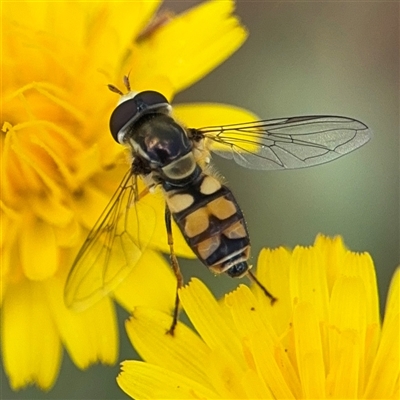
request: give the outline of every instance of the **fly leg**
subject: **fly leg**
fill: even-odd
[[[272,306],[277,300],[277,298],[272,295],[264,286],[249,269],[247,272],[247,274],[250,280],[256,284],[270,300]]]
[[[165,211],[165,219],[168,241],[170,249],[170,260],[172,268],[177,280],[177,286],[175,302],[172,324],[166,334],[174,335],[174,330],[176,326],[178,320],[179,308],[179,298],[178,291],[183,285],[183,277],[180,270],[179,264],[174,252],[173,244],[173,240],[171,220],[171,213],[167,205]]]

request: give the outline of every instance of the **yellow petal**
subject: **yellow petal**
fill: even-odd
[[[387,321],[391,321],[395,319],[398,315],[400,310],[400,304],[398,300],[400,297],[400,267],[398,267],[395,272],[392,278],[388,293],[385,311],[385,317],[383,329],[386,329],[385,325]]]
[[[24,280],[17,284],[10,284],[4,302],[1,315],[2,349],[3,361],[5,370],[10,379],[10,384],[15,391],[29,384],[37,383],[41,389],[47,390],[51,388],[58,373],[62,356],[60,338],[48,307],[48,300],[42,282],[31,282]]]
[[[183,306],[188,316],[196,329],[202,338],[211,349],[223,349],[235,359],[239,364],[243,356],[241,350],[241,344],[235,333],[231,328],[230,324],[224,319],[224,315],[219,304],[203,283],[197,279],[192,279],[188,285],[180,289],[179,296]]]
[[[242,385],[242,378],[245,371],[244,365],[240,364],[223,349],[221,348],[216,348],[210,353],[205,365],[207,365],[206,371],[208,376],[208,381],[216,392],[224,399],[244,399],[246,393],[244,388]]]
[[[82,229],[74,218],[70,223],[65,226],[59,227],[55,227],[54,229],[57,245],[62,248],[68,248],[75,247],[82,244],[83,242],[82,238],[80,234]]]
[[[237,289],[225,296],[225,302],[231,311],[234,322],[239,335],[245,337],[255,332],[259,332],[261,330],[269,329],[269,333],[274,339],[278,339],[273,330],[270,330],[270,326],[269,324],[264,325],[264,322],[259,311],[259,303],[253,295],[248,287],[241,284]]]
[[[58,253],[56,245],[56,240],[54,231],[52,227],[46,223],[34,217],[29,218],[28,215],[25,219],[24,229],[22,231],[20,243],[21,249],[21,260],[23,269],[25,274],[29,279],[36,280],[43,280],[53,275],[57,269],[58,265]]]
[[[336,329],[339,333],[343,330],[348,329],[357,331],[364,336],[366,328],[366,321],[365,288],[362,281],[359,277],[340,277],[333,288],[330,304],[329,317],[329,324]]]
[[[210,367],[207,371],[210,381],[222,397],[242,397],[245,393],[240,384],[241,378],[244,371],[244,364],[245,360],[240,340],[235,333],[232,319],[228,319],[227,315],[203,283],[196,279],[192,279],[190,283],[179,291],[179,295],[183,306],[187,314],[197,331],[204,341],[212,351],[208,363]]]
[[[113,27],[118,32],[117,36],[123,38],[125,41],[125,47],[129,47],[129,43],[131,42],[133,37],[137,37],[139,35],[140,31],[144,29],[151,19],[153,15],[162,2],[159,0],[154,0],[150,1],[144,1],[128,3],[109,3],[109,9],[110,13],[109,20],[109,25]]]
[[[327,379],[326,389],[328,398],[343,399],[354,399],[359,398],[360,378],[360,364],[361,344],[359,333],[353,330],[348,329],[341,332],[335,343],[336,346],[331,353],[331,362]]]
[[[3,10],[6,16],[13,20],[16,19],[23,25],[33,27],[39,30],[49,29],[58,26],[61,32],[70,32],[70,40],[74,41],[76,34],[79,38],[84,31],[85,27],[83,23],[85,14],[82,12],[85,6],[84,3],[71,5],[64,2],[57,2],[50,4],[32,1],[24,1],[17,5],[13,2],[5,3]],[[76,25],[74,30],[64,19],[66,15],[70,16],[74,15]]]
[[[362,253],[360,254],[347,251],[342,261],[341,272],[344,276],[351,277],[355,277],[362,283],[363,287],[361,305],[359,310],[363,315],[357,318],[365,318],[364,324],[363,340],[365,340],[365,351],[362,352],[364,359],[362,360],[360,372],[360,388],[365,387],[367,377],[370,373],[376,354],[380,339],[380,324],[378,289],[376,279],[375,270],[372,259],[368,253]],[[348,295],[353,299],[355,297]]]
[[[28,191],[35,193],[40,193],[44,191],[50,190],[56,197],[60,198],[60,191],[56,184],[45,172],[41,167],[45,163],[39,160],[37,164],[33,161],[39,159],[38,154],[35,148],[29,144],[25,146],[19,137],[20,127],[16,126],[14,127],[6,123],[6,137],[4,141],[4,150],[2,164],[4,181],[5,193],[5,200],[9,201],[13,200],[18,192],[26,193]],[[15,180],[15,176],[24,178]]]
[[[216,125],[224,125],[254,121],[259,119],[259,117],[253,113],[241,108],[229,105],[216,103],[187,103],[183,104],[175,104],[173,110],[174,116],[185,125],[190,128],[198,128]]]
[[[44,197],[36,197],[32,198],[31,204],[32,210],[38,217],[48,224],[62,228],[74,222],[74,215],[70,208],[64,205],[60,200],[50,196]]]
[[[133,40],[145,26],[159,5],[161,1],[143,1],[141,2],[108,3],[96,2],[51,2],[50,4],[34,2],[19,2],[18,6],[12,3],[6,3],[2,12],[12,21],[18,20],[19,24],[33,29],[34,36],[38,31],[42,35],[52,39],[49,34],[54,31],[59,32],[57,50],[50,47],[46,49],[51,55],[50,60],[54,62],[55,66],[52,76],[60,71],[66,70],[72,79],[72,72],[80,66],[79,75],[87,90],[93,86],[93,82],[100,76],[98,69],[113,75],[121,75],[127,71],[120,71],[126,59],[126,52],[131,46]],[[43,77],[48,72],[46,68],[42,68]],[[90,47],[90,52],[81,50]],[[69,60],[62,58],[69,54]],[[81,97],[76,97],[78,103]],[[73,18],[74,24],[69,23]],[[35,69],[40,72],[40,67]]]
[[[11,244],[14,243],[15,240],[19,231],[20,224],[24,222],[22,217],[20,213],[15,212],[12,208],[8,207],[3,201],[3,199],[0,199],[0,220],[2,224],[2,231],[7,233],[7,235],[4,234],[0,235],[0,247],[2,248]]]
[[[247,286],[240,285],[238,289],[226,296],[226,302],[230,307],[234,321],[240,336],[245,338],[249,337],[256,338],[263,342],[263,348],[252,348],[251,354],[256,355],[257,363],[260,369],[264,368],[268,363],[268,371],[263,374],[266,384],[278,398],[285,394],[294,393],[297,398],[301,393],[300,383],[297,374],[290,361],[287,354],[287,350],[283,346],[271,325],[269,318],[265,316],[263,308],[259,306],[261,302],[257,301]],[[277,388],[277,382],[281,383],[281,389]],[[248,360],[249,367],[252,363],[252,360]],[[259,359],[263,359],[262,363]]]
[[[359,396],[358,388],[364,385],[364,377],[365,371],[363,367],[365,364],[364,353],[362,350],[365,345],[366,333],[366,320],[365,289],[362,280],[358,277],[341,277],[336,282],[333,288],[330,305],[329,330],[329,357],[330,361],[329,372],[329,384],[327,389],[330,395],[335,398],[355,398]]]
[[[43,142],[43,139],[39,139],[47,134],[46,129],[40,123],[32,122],[17,124],[11,129],[7,131],[7,136],[10,135],[11,148],[20,164],[29,174],[36,175],[35,180],[32,184],[32,189],[38,187],[36,191],[43,195],[43,184],[46,185],[46,191],[49,190],[60,199],[61,189],[58,184],[60,173],[70,181],[72,179],[66,165],[62,159]],[[23,183],[28,180],[29,176],[22,175]]]
[[[274,398],[289,399],[295,399],[296,397],[286,382],[281,369],[274,357],[275,351],[279,344],[273,340],[269,335],[264,332],[258,332],[249,336],[249,342],[257,369],[258,374],[263,380],[273,394]]]
[[[400,328],[400,314],[399,314],[387,325],[387,332],[382,336],[381,341],[370,375],[368,385],[364,394],[365,398],[394,398],[395,394],[400,390],[398,388],[400,376],[400,356],[399,334]]]
[[[45,289],[49,300],[47,305],[50,309],[61,338],[71,357],[74,362],[78,367],[83,369],[94,363],[99,362],[107,364],[115,364],[118,352],[118,331],[114,305],[110,299],[105,298],[88,309],[82,312],[74,312],[67,309],[64,304],[64,280],[54,277],[45,282]]]
[[[328,320],[329,311],[329,294],[323,255],[319,246],[315,246],[306,248],[301,246],[296,246],[291,255],[289,272],[290,276],[289,282],[290,286],[290,293],[292,305],[304,301],[313,305],[319,322],[321,323],[320,327],[321,331],[322,349],[325,361],[328,357],[327,350],[327,346],[326,323],[323,322]]]
[[[400,328],[400,311],[399,313],[400,304],[399,300],[400,296],[400,269],[398,268],[393,276],[389,291],[384,323],[380,342],[365,392],[363,398],[396,398],[399,392],[400,372],[400,340],[399,336]]]
[[[325,398],[325,370],[321,338],[321,332],[319,326],[318,315],[313,305],[302,300],[294,309],[293,320],[293,326],[296,349],[297,362],[304,398]]]
[[[371,256],[367,253],[361,253],[361,254],[348,251],[344,257],[342,274],[346,276],[358,276],[362,281],[365,289],[366,309],[367,323],[373,323],[380,324],[378,289],[376,279],[375,268]]]
[[[326,270],[329,292],[331,292],[333,286],[335,281],[342,273],[343,265],[343,261],[347,250],[344,244],[343,240],[341,236],[336,236],[332,238],[325,236],[321,234],[318,234],[314,242],[314,246],[319,249],[320,253],[321,253]]]
[[[252,370],[247,370],[243,376],[241,382],[244,389],[246,393],[246,398],[251,399],[275,399],[274,395],[271,393],[270,389],[266,386],[264,382],[256,372]]]
[[[291,253],[286,249],[282,247],[275,249],[262,249],[258,256],[257,267],[257,277],[278,300],[271,307],[271,302],[259,288],[256,284],[251,287],[259,300],[262,308],[262,312],[265,316],[266,320],[270,321],[275,330],[276,334],[280,335],[287,329],[292,313],[292,305],[290,295],[289,277]]]
[[[138,399],[179,399],[220,398],[215,392],[207,388],[195,381],[188,378],[183,375],[171,371],[167,368],[164,368],[147,363],[135,361],[126,361],[122,363],[122,371],[117,378],[117,382],[124,392],[133,398]]]
[[[132,269],[132,271],[124,281],[113,292],[113,296],[126,310],[131,311],[137,306],[147,306],[168,313],[172,311],[174,307],[176,292],[176,279],[169,264],[163,256],[149,249],[147,249],[143,254],[138,263]]]
[[[138,307],[134,310],[133,316],[126,322],[126,329],[129,337],[139,355],[148,362],[170,370],[177,373],[184,373],[188,378],[193,379],[200,383],[206,387],[210,387],[209,382],[204,366],[207,360],[207,356],[210,351],[203,341],[190,329],[183,324],[178,323],[173,336],[166,333],[170,326],[172,319],[171,314],[166,314],[154,309]]]
[[[321,267],[321,253],[318,248],[304,248],[298,245],[293,251],[291,259],[290,272],[290,284],[292,300],[305,301],[315,305],[315,310],[320,321],[328,320],[328,308],[329,296],[325,272],[324,268]]]
[[[85,187],[83,192],[79,193],[72,198],[73,202],[71,205],[73,209],[76,213],[80,223],[87,229],[90,230],[94,225],[98,219],[101,215],[107,204],[110,201],[111,197],[105,194],[96,188],[88,184]]]
[[[171,81],[176,91],[181,91],[203,77],[232,54],[246,39],[247,33],[232,14],[234,7],[234,1],[216,1],[201,2],[201,4],[176,17],[172,21],[157,29],[140,47],[142,59],[131,59],[134,70],[141,71],[142,79],[146,79],[147,75],[167,75]],[[157,54],[157,58],[153,58],[153,54]]]
[[[126,64],[127,52],[131,50],[135,38],[149,21],[161,2],[158,0],[154,1],[116,2],[90,2],[84,5],[83,9],[80,13],[84,15],[90,22],[88,29],[82,31],[86,34],[80,39],[86,41],[86,45],[91,48],[90,59],[86,65],[96,65],[99,70],[114,72],[113,80],[118,75],[122,77],[122,74],[127,73],[132,66]],[[86,69],[87,80],[84,73],[82,78],[86,81],[93,81],[93,70]],[[109,56],[116,53],[116,57]],[[123,67],[127,69],[124,72]]]

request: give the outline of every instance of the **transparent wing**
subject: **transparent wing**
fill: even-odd
[[[195,134],[205,138],[209,149],[222,157],[232,159],[238,164],[247,168],[271,170],[276,169],[291,169],[307,167],[324,163],[331,161],[354,150],[368,142],[371,136],[371,132],[365,124],[355,119],[337,116],[301,116],[280,119],[264,120],[247,123],[207,127],[193,130]]]
[[[66,305],[76,310],[83,310],[91,306],[117,287],[128,274],[139,259],[150,240],[155,228],[155,213],[153,209],[137,201],[136,177],[132,175],[131,171],[128,171],[117,190],[88,236],[77,256],[67,279],[64,296]]]

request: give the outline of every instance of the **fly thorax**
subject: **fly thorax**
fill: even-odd
[[[143,116],[135,125],[130,135],[130,144],[139,155],[147,160],[152,169],[162,168],[179,159],[192,151],[192,142],[188,137],[184,128],[175,121],[168,115],[157,113]]]
[[[173,161],[167,165],[162,168],[162,174],[167,184],[169,183],[173,185],[181,186],[192,180],[197,176],[200,171],[198,171],[199,168],[195,160],[194,156],[192,152],[191,152]]]
[[[211,157],[210,153],[203,139],[199,141],[193,141],[193,153],[197,163],[199,163],[203,168],[210,164]]]

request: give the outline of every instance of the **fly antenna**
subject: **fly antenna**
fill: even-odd
[[[124,85],[129,93],[131,91],[131,87],[129,79],[129,75],[130,73],[129,71],[128,75],[124,75],[123,81],[124,83]]]
[[[130,72],[126,75],[124,75],[123,79],[123,83],[128,92],[132,91],[131,90],[131,87],[129,79],[129,76]],[[119,88],[112,84],[109,84],[107,85],[109,90],[122,96],[125,94],[119,89]]]
[[[123,92],[115,86],[111,84],[109,84],[107,85],[109,90],[122,96],[123,94]]]

